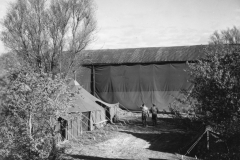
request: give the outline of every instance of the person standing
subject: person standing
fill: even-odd
[[[147,126],[147,117],[149,117],[149,110],[144,103],[143,103],[141,107],[142,111],[142,120],[143,126]]]
[[[158,109],[154,103],[152,108],[151,106],[152,119],[153,125],[154,126],[158,125],[157,124],[157,117]]]

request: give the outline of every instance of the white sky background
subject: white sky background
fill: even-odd
[[[94,0],[97,8],[96,13],[97,25],[98,27],[95,36],[95,40],[87,49],[99,49],[122,48],[130,48],[151,47],[172,46],[187,45],[208,44],[209,36],[216,30],[221,30],[234,27],[234,25],[240,28],[240,0]],[[0,20],[6,15],[8,1],[9,2],[15,0],[0,0]],[[0,42],[0,54],[7,52],[7,51]]]
[[[95,0],[97,7],[96,16],[98,24],[98,30],[96,36],[96,40],[89,48],[97,49],[120,48],[150,47],[171,46],[188,45],[207,44],[210,36],[215,30],[221,30],[234,27],[234,25],[240,28],[240,0]]]
[[[9,2],[15,1],[13,0],[0,0],[0,18],[1,22],[2,20],[6,14]],[[2,53],[6,53],[8,51],[7,48],[6,49],[1,41],[0,42],[0,56]],[[2,28],[0,25],[0,32]]]

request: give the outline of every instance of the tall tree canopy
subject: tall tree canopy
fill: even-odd
[[[56,71],[56,68],[59,68],[61,73],[62,64],[62,60],[67,61],[65,68],[71,69],[75,62],[74,60],[89,43],[93,40],[92,36],[96,27],[96,22],[94,16],[94,5],[92,0],[18,0],[14,3],[10,4],[10,7],[2,23],[3,29],[1,34],[1,38],[5,45],[37,69],[41,69],[45,72],[50,73]],[[63,56],[68,58],[60,58]]]

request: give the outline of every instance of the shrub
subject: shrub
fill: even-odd
[[[240,135],[240,77],[240,52],[238,45],[216,45],[206,48],[206,53],[204,58],[197,61],[193,63],[189,63],[189,68],[188,72],[190,76],[190,82],[195,86],[189,91],[185,91],[181,92],[185,95],[184,101],[183,99],[177,101],[191,107],[187,111],[193,115],[189,119],[194,119],[200,121],[205,125],[210,125],[214,130],[216,132],[221,134],[225,140],[229,148],[229,153],[222,156],[226,158],[223,159],[235,159],[231,156],[238,154],[239,150],[240,143],[232,143],[232,139],[238,135]],[[174,113],[178,113],[182,110],[176,105],[173,105],[172,110]],[[221,153],[210,153],[209,157],[216,155],[221,156]]]
[[[0,80],[0,126],[1,124],[0,133],[0,155],[8,159],[56,159],[58,156],[58,149],[56,146],[55,135],[58,133],[55,131],[56,119],[60,113],[65,111],[67,106],[70,105],[70,92],[67,91],[67,87],[64,80],[57,76],[53,79],[46,74],[34,72],[31,68],[24,66],[20,69],[14,69],[8,72],[9,73]],[[65,95],[60,98],[60,96],[64,91]]]

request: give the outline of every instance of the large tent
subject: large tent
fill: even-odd
[[[95,107],[99,110],[99,108],[106,113],[105,116],[107,120],[112,121],[112,120],[114,116],[117,112],[117,108],[119,107],[119,103],[115,103],[113,104],[107,103],[97,98],[92,95],[81,86],[80,85],[76,80],[72,81],[71,80],[70,84],[69,84],[73,91],[79,90],[78,91],[77,96],[81,97],[75,102],[77,106],[78,105],[84,102],[88,103]],[[81,105],[85,107],[89,105]],[[83,107],[78,107],[81,108]]]
[[[82,88],[76,80],[72,80],[69,84],[69,86],[70,90],[76,93],[76,94],[72,103],[72,106],[68,108],[65,114],[60,115],[59,120],[58,118],[59,124],[59,128],[63,139],[72,139],[77,137],[81,135],[83,131],[90,131],[97,127],[98,128],[100,127],[108,121],[112,122],[112,119],[117,112],[117,109],[119,105],[118,103],[114,104],[109,104],[102,101],[93,96],[89,93],[83,88]]]
[[[134,111],[140,110],[139,106],[144,103],[149,107],[151,107],[153,103],[161,110],[169,111],[169,106],[174,100],[180,96],[180,90],[184,89],[189,90],[192,88],[192,84],[188,82],[188,75],[186,71],[188,68],[187,61],[194,61],[204,56],[204,50],[207,46],[200,45],[196,46],[161,47],[143,48],[117,49],[91,50],[85,51],[86,60],[77,74],[77,78],[83,86],[85,88],[94,95],[109,103],[114,103],[119,102],[121,106]]]

